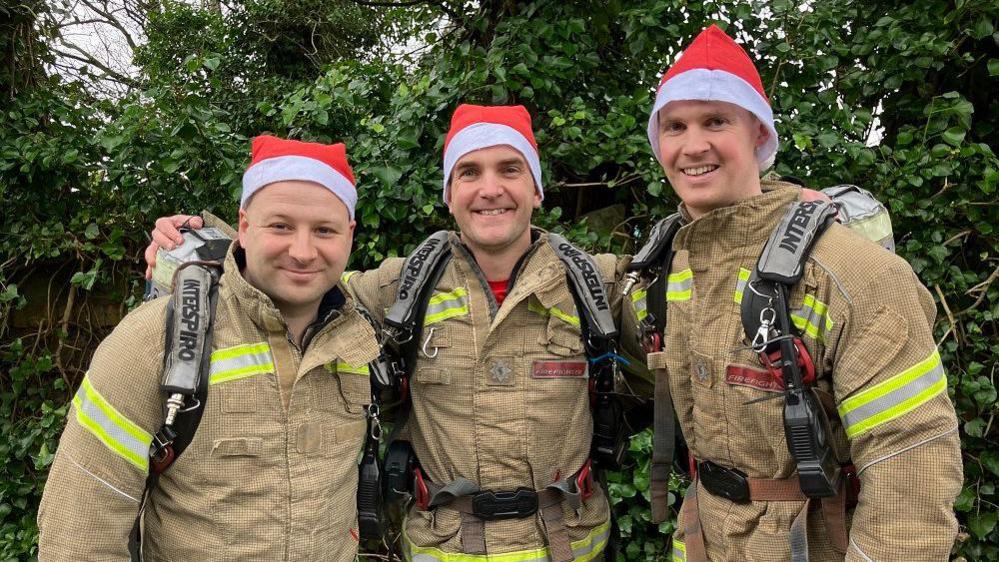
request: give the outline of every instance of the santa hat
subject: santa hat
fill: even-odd
[[[663,77],[658,88],[656,99],[648,124],[648,135],[655,157],[660,160],[658,112],[670,102],[686,100],[721,101],[739,106],[754,114],[767,128],[769,135],[764,144],[756,149],[756,156],[762,172],[773,164],[778,146],[772,110],[756,68],[745,50],[716,25],[712,25],[700,33]]]
[[[508,145],[520,152],[528,164],[534,179],[537,190],[543,199],[539,153],[532,129],[531,116],[523,106],[482,106],[462,104],[454,112],[444,146],[444,201],[448,202],[450,178],[453,168],[461,157],[473,151],[500,145]]]
[[[328,189],[344,203],[353,219],[357,200],[354,175],[347,160],[345,144],[339,143],[330,145],[282,139],[267,134],[253,138],[251,163],[241,179],[243,185],[240,208],[244,208],[254,193],[272,183],[293,180],[314,182]]]

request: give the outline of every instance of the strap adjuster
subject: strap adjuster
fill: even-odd
[[[751,495],[747,475],[738,469],[722,467],[710,461],[702,461],[698,463],[697,470],[698,477],[707,491],[716,496],[722,497],[736,503],[749,503]]]
[[[538,493],[534,490],[523,486],[511,491],[495,491],[487,490],[476,493],[471,497],[472,511],[473,515],[485,521],[528,517],[535,514],[538,508]]]

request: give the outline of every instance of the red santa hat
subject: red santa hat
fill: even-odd
[[[251,162],[242,179],[243,186],[240,207],[244,208],[254,193],[272,183],[293,180],[314,182],[328,189],[344,203],[353,219],[357,200],[354,175],[347,160],[345,144],[339,143],[328,145],[324,144],[282,139],[269,135],[263,135],[253,138]]]
[[[445,140],[444,151],[444,201],[448,202],[450,177],[454,166],[462,156],[473,151],[500,145],[508,145],[522,154],[530,169],[540,196],[544,197],[541,180],[541,169],[538,148],[533,134],[530,113],[522,106],[480,106],[462,103],[455,111],[451,120],[451,126]]]
[[[648,136],[656,159],[660,159],[658,112],[670,102],[686,100],[721,101],[739,106],[754,114],[767,128],[769,136],[763,145],[757,148],[756,155],[762,172],[773,164],[778,146],[778,140],[771,107],[756,68],[745,50],[716,25],[711,25],[700,33],[663,77],[658,88],[656,99],[648,124]]]

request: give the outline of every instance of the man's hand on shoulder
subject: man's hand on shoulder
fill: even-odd
[[[171,250],[184,241],[179,229],[185,227],[197,230],[203,228],[204,222],[200,216],[182,215],[175,215],[168,217],[158,218],[155,223],[155,227],[151,232],[152,241],[143,253],[147,266],[144,277],[149,281],[152,277],[152,271],[156,261],[156,253],[160,247]]]

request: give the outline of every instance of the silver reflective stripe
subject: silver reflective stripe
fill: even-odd
[[[450,292],[440,293],[435,295],[429,300],[424,320],[424,326],[434,324],[450,318],[468,315],[469,311],[467,297],[467,292],[464,288],[460,287]]]
[[[89,377],[85,377],[73,400],[77,422],[96,437],[113,452],[144,472],[148,472],[148,458],[152,435],[121,414],[90,384]]]
[[[634,292],[631,297],[637,320],[640,321],[644,320],[648,316],[647,305],[647,290],[641,289]]]
[[[914,410],[940,393],[946,391],[947,382],[944,370],[938,352],[934,351],[931,356],[910,368],[844,401],[838,408],[848,437],[852,438],[880,425]]]
[[[217,350],[212,353],[210,371],[210,385],[266,373],[274,372],[273,358],[268,343],[260,343],[241,345]]]
[[[823,340],[825,333],[831,331],[834,325],[833,321],[829,317],[829,312],[826,304],[816,299],[811,295],[806,295],[803,301],[803,305],[801,309],[792,312],[792,321],[797,328],[803,331],[808,335],[817,340]]]
[[[693,281],[693,277],[692,270],[688,268],[677,273],[670,274],[667,278],[667,301],[683,301],[690,300],[692,295]]]
[[[751,276],[750,270],[743,268],[739,269],[737,284],[734,295],[734,301],[739,304],[742,302],[745,289]]]

